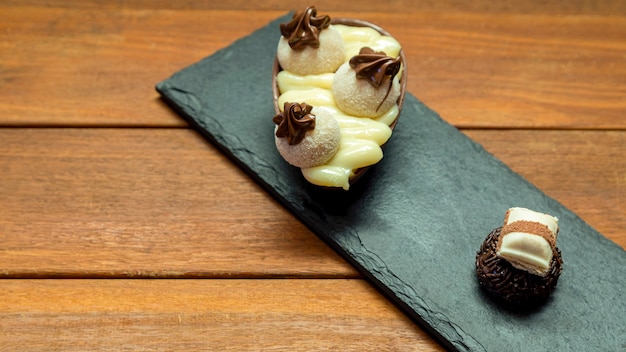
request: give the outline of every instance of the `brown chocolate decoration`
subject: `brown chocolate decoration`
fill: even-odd
[[[299,104],[297,103],[285,102],[283,111],[275,116],[274,116],[273,121],[278,127],[276,131],[276,136],[280,138],[288,138],[288,145],[295,145],[299,143],[304,139],[306,132],[315,128],[315,115],[311,114],[312,106],[305,103]]]
[[[308,46],[315,48],[319,48],[319,35],[321,31],[329,26],[331,21],[329,16],[324,16],[316,17],[317,13],[315,6],[309,6],[305,11],[296,13],[290,22],[281,24],[280,29],[281,34],[286,38],[291,48],[295,50],[301,50]]]
[[[351,58],[349,62],[350,66],[356,71],[357,78],[367,79],[374,87],[380,87],[386,78],[392,79],[399,71],[401,66],[401,60],[399,57],[394,59],[383,52],[376,52],[372,49],[368,47],[364,47],[360,49],[359,54]]]
[[[401,57],[393,58],[387,55],[383,52],[377,52],[369,47],[364,47],[360,49],[359,54],[351,58],[349,62],[350,66],[355,70],[357,79],[365,79],[376,88],[379,88],[386,79],[388,82],[388,88],[387,93],[384,98],[380,103],[377,109],[378,110],[391,91],[393,80],[401,68]]]
[[[502,258],[496,256],[497,243],[501,233],[501,228],[497,228],[488,235],[477,254],[476,259],[476,271],[478,278],[479,284],[487,290],[491,294],[507,302],[518,304],[528,304],[544,302],[555,288],[562,269],[562,259],[560,251],[556,248],[553,249],[553,255],[548,274],[544,277],[531,274],[526,271],[513,267],[509,262]]]
[[[519,220],[509,224],[502,225],[501,232],[504,236],[505,235],[512,232],[519,232],[531,234],[539,236],[545,239],[550,245],[553,250],[553,252],[556,247],[556,239],[554,234],[550,230],[547,226],[537,222],[523,220]],[[500,240],[497,247],[498,251],[500,250],[501,242]]]

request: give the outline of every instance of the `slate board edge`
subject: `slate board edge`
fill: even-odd
[[[188,111],[181,107],[189,105],[175,100],[175,96],[186,93],[170,86],[166,81],[157,84],[156,89],[161,95],[162,99],[174,110],[180,114],[194,129],[214,145],[247,174],[275,199],[286,208],[299,220],[343,258],[347,261],[369,280],[374,283],[374,287],[389,299],[419,325],[423,328],[448,350],[459,351],[485,351],[477,340],[462,332],[452,321],[439,318],[434,321],[434,317],[425,313],[430,311],[430,307],[414,302],[407,293],[404,299],[397,295],[390,287],[389,277],[393,277],[391,284],[402,292],[411,287],[387,269],[383,262],[374,273],[367,269],[361,260],[371,252],[361,244],[361,253],[352,253],[347,251],[338,243],[325,236],[323,231],[314,226],[316,220],[302,214],[272,186],[268,184],[225,145],[221,141],[217,136],[211,133],[193,117],[193,111]],[[478,148],[483,147],[470,139]],[[441,330],[450,332],[444,335]],[[500,161],[494,158],[496,162]]]
[[[375,287],[403,310],[410,317],[423,327],[443,344],[447,348],[453,350],[486,350],[469,335],[464,343],[462,336],[455,335],[441,334],[442,329],[447,331],[451,328],[457,333],[453,323],[445,320],[434,322],[423,317],[417,312],[429,308],[419,305],[415,306],[415,302],[407,302],[388,287],[389,283],[389,277],[394,277],[392,284],[398,283],[412,288],[387,269],[385,272],[385,266],[383,261],[383,270],[376,270],[372,273],[362,262],[364,255],[347,251],[337,242],[326,236],[324,232],[314,226],[316,219],[299,213],[296,207],[280,194],[280,190],[266,183],[254,170],[251,166],[264,165],[258,163],[259,159],[255,160],[248,159],[255,154],[247,149],[240,143],[241,148],[237,148],[233,151],[228,146],[228,139],[233,138],[237,141],[237,136],[230,136],[219,133],[221,123],[206,114],[202,122],[206,122],[208,116],[210,124],[214,124],[211,128],[204,126],[194,118],[194,103],[177,101],[176,97],[186,100],[194,99],[193,95],[169,85],[166,80],[158,84],[156,88],[165,102],[189,122],[195,129],[228,157],[297,218],[366,277],[373,282]],[[546,195],[530,182],[512,170],[505,164],[487,151],[478,143],[461,133],[471,143],[491,158],[495,162],[506,168],[509,172],[522,180],[533,188],[539,190],[546,200],[560,207],[576,217],[590,230],[597,233],[591,226],[553,198]],[[442,120],[440,116],[416,99],[420,106],[429,110],[438,118]],[[368,249],[361,245],[360,249],[367,253]],[[599,235],[603,239],[612,242],[609,238]],[[358,240],[358,233],[354,235]],[[210,128],[214,132],[209,132]],[[442,321],[445,326],[441,325]],[[245,162],[249,162],[250,166]]]

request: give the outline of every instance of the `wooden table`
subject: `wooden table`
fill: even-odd
[[[0,350],[298,350],[389,351],[442,350],[440,346],[214,147],[204,140],[160,100],[153,85],[292,9],[305,8],[309,2],[249,1],[68,1],[5,0],[0,3],[0,283]],[[337,3],[333,0],[316,1],[320,14],[364,19],[386,28],[403,43],[410,67],[409,91],[537,186],[569,208],[610,239],[626,247],[626,4],[621,0],[551,2],[533,1],[438,1],[415,4],[408,0],[391,1],[389,5],[374,1]]]

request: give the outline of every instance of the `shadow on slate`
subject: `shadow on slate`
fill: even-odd
[[[625,296],[626,280],[626,256],[623,249],[597,232],[576,215],[529,183],[441,118],[409,93],[397,127],[386,147],[384,160],[374,167],[349,191],[323,191],[305,182],[299,170],[286,164],[275,149],[271,82],[272,66],[279,34],[278,25],[289,20],[292,15],[286,15],[193,65],[183,69],[156,86],[163,99],[203,135],[217,146],[322,239],[366,276],[409,316],[433,334],[447,349],[463,351],[595,351],[626,350]],[[474,272],[475,255],[481,243],[490,231],[501,225],[505,211],[511,206],[521,206],[556,215],[560,220],[559,244],[565,264],[557,289],[544,305],[531,309],[514,309],[495,302],[479,288]]]

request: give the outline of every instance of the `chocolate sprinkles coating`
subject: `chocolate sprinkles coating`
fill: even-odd
[[[545,277],[535,275],[514,267],[506,260],[496,256],[497,245],[502,227],[495,229],[490,233],[482,244],[476,256],[476,273],[478,277],[479,284],[494,296],[511,303],[518,304],[530,304],[544,302],[555,289],[562,270],[563,263],[560,251],[556,248],[551,262],[549,272]]]

